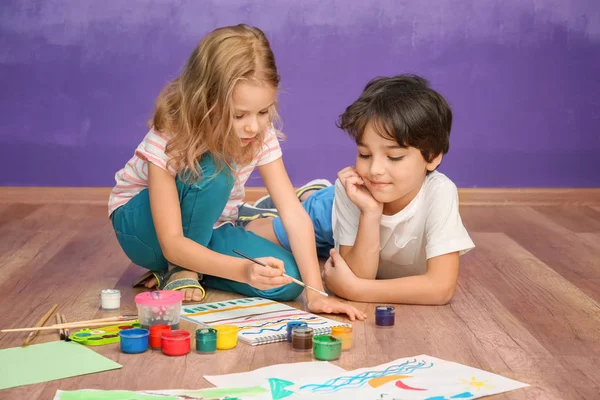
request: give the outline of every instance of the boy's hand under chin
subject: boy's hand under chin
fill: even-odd
[[[327,287],[337,295],[344,298],[350,298],[353,290],[360,284],[360,280],[354,273],[339,253],[334,248],[330,252],[330,257],[327,261],[324,266],[322,277]]]
[[[381,215],[383,212],[383,203],[377,201],[364,185],[364,180],[357,174],[355,167],[351,166],[343,169],[338,173],[338,177],[344,188],[348,197],[360,210],[364,214],[376,214]]]
[[[348,304],[343,303],[337,299],[323,296],[317,293],[311,293],[312,291],[308,290],[306,294],[307,296],[307,306],[310,312],[316,313],[343,314],[347,314],[351,321],[360,320],[366,320],[366,314],[354,307]]]

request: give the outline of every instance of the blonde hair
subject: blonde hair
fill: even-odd
[[[164,88],[157,99],[153,117],[149,124],[156,130],[170,136],[165,152],[170,157],[169,166],[186,176],[188,180],[202,180],[202,173],[197,166],[203,154],[210,153],[216,162],[218,171],[226,166],[233,172],[233,163],[245,164],[250,161],[263,141],[258,139],[253,146],[242,147],[239,139],[233,130],[233,111],[231,107],[231,98],[235,84],[243,80],[272,85],[273,89],[278,89],[279,79],[274,56],[266,36],[260,29],[241,24],[239,25],[219,28],[209,33],[196,47],[189,58],[181,74]],[[279,122],[276,103],[268,110],[271,122]]]

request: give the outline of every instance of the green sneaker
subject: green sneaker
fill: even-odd
[[[238,217],[235,223],[235,227],[236,226],[246,227],[247,224],[256,219],[261,218],[274,218],[279,216],[276,209],[264,209],[258,208],[247,203],[242,203],[238,208]]]
[[[331,186],[332,184],[331,182],[325,179],[317,179],[307,183],[301,187],[296,190],[296,194],[299,200],[302,195],[308,191],[322,189]],[[275,206],[271,199],[270,195],[267,195],[257,200],[254,204],[254,207],[257,208],[267,210],[274,210]]]

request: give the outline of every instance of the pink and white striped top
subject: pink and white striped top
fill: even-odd
[[[109,217],[116,209],[125,204],[132,198],[148,186],[148,161],[176,176],[176,171],[171,167],[167,168],[169,157],[165,152],[166,147],[169,137],[151,129],[137,148],[133,156],[122,169],[115,174],[116,185],[112,190],[109,198],[108,207]],[[276,133],[274,129],[269,129],[265,135],[263,146],[249,164],[243,166],[239,166],[236,172],[235,182],[228,201],[220,217],[214,226],[216,228],[226,223],[232,223],[237,219],[238,207],[243,201],[245,196],[245,184],[255,167],[265,165],[281,157],[282,153]]]

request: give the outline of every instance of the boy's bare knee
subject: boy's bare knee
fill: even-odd
[[[281,246],[275,234],[273,227],[273,222],[274,218],[258,218],[250,222],[245,228],[246,230],[254,233],[280,246]]]

